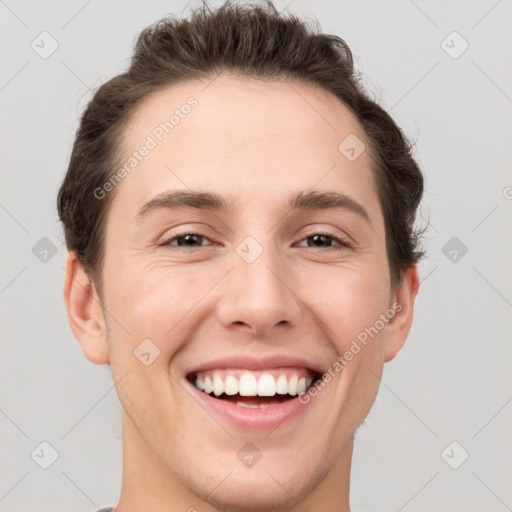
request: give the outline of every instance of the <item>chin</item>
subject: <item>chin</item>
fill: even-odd
[[[211,463],[213,470],[201,476],[205,467],[205,460],[201,461],[201,467],[194,475],[194,482],[189,482],[189,488],[198,496],[208,496],[205,500],[222,512],[284,512],[296,506],[301,501],[306,498],[328,473],[328,468],[317,463],[305,452],[297,454],[282,451],[262,456],[252,467],[248,468],[238,461],[232,463],[233,453],[229,454],[230,465],[220,456]],[[195,507],[200,512],[200,503]]]
[[[269,474],[260,469],[260,475],[253,477],[249,474],[247,478],[241,478],[232,474],[225,479],[214,492],[209,495],[205,500],[223,512],[284,512],[296,506],[311,490],[305,483],[297,480],[292,482],[290,476]]]

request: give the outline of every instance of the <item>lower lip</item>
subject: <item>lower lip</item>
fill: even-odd
[[[307,410],[310,403],[301,403],[297,397],[278,404],[260,408],[252,408],[239,406],[234,403],[214,398],[207,394],[199,390],[185,378],[186,385],[191,388],[193,393],[204,407],[215,416],[237,428],[245,430],[272,430],[280,426],[285,426]]]

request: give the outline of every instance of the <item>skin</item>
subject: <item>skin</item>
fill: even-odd
[[[335,96],[313,85],[294,82],[260,80],[223,74],[211,82],[190,81],[169,87],[144,100],[129,121],[122,148],[127,156],[141,145],[154,128],[192,95],[199,103],[117,186],[106,224],[106,252],[102,271],[103,303],[73,251],[69,253],[64,295],[70,325],[88,361],[110,365],[123,412],[123,481],[117,512],[160,512],[196,510],[200,512],[349,511],[350,470],[354,436],[374,402],[383,368],[403,346],[411,326],[418,281],[416,265],[408,269],[399,287],[392,290],[385,246],[384,221],[373,177],[369,149],[350,162],[337,148],[349,133],[368,143],[356,118]],[[249,432],[218,424],[182,385],[187,368],[227,355],[293,355],[313,361],[328,369],[359,334],[374,323],[397,302],[403,309],[324,387],[297,420],[270,432]],[[211,191],[233,199],[234,213],[182,209],[159,209],[138,223],[136,215],[148,200],[168,189]],[[372,224],[347,209],[290,212],[286,205],[289,193],[312,189],[345,193],[364,206]],[[246,236],[253,236],[264,250],[250,265],[235,250]],[[160,348],[160,355],[147,367],[132,352],[146,337]],[[251,469],[243,466],[236,454],[246,442],[255,444],[263,456]],[[158,242],[187,233],[204,235],[193,247],[159,246]],[[327,229],[334,237],[354,243],[352,248],[343,247],[333,239],[308,246],[308,237]]]

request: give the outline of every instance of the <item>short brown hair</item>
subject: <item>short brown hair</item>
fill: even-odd
[[[139,35],[129,69],[100,86],[84,111],[77,132],[67,172],[58,194],[58,214],[64,226],[66,244],[69,251],[76,251],[79,259],[101,295],[101,271],[105,248],[105,218],[114,194],[110,192],[103,200],[96,199],[93,192],[108,180],[117,169],[119,148],[127,118],[142,99],[159,90],[185,80],[210,78],[224,70],[249,76],[274,79],[289,78],[318,85],[333,94],[352,110],[363,127],[370,144],[370,151],[385,223],[387,252],[392,285],[397,286],[402,280],[403,272],[424,255],[418,248],[421,232],[414,228],[416,212],[423,193],[423,176],[412,155],[412,146],[388,113],[371,99],[360,83],[361,77],[354,67],[351,50],[341,37],[320,33],[293,15],[281,16],[270,0],[264,6],[235,5],[229,0],[214,11],[205,3],[193,12],[189,19],[169,16],[144,29]]]

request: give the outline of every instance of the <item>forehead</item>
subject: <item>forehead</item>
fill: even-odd
[[[123,204],[138,206],[167,189],[207,189],[226,196],[240,197],[240,203],[272,204],[270,200],[289,199],[290,190],[331,189],[371,202],[377,198],[366,136],[354,114],[331,93],[313,84],[281,80],[265,80],[224,74],[205,81],[193,80],[176,84],[152,94],[141,102],[128,121],[123,139],[120,165],[124,164],[145,146],[144,157],[138,156],[127,176],[117,186],[116,194],[128,200]],[[358,152],[367,147],[355,160],[344,154],[347,144]]]

